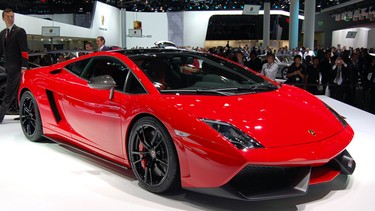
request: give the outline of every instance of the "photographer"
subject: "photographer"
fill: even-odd
[[[336,61],[335,59],[335,64],[332,68],[331,80],[331,84],[330,89],[331,97],[340,101],[344,102],[347,96],[349,91],[348,82],[348,70],[347,65],[343,60],[341,57],[337,57]]]
[[[294,55],[294,61],[288,69],[287,76],[287,81],[284,83],[289,84],[291,84],[297,86],[301,88],[304,88],[304,81],[306,73],[306,69],[304,65],[302,65],[302,60],[300,55],[296,55],[295,57]]]

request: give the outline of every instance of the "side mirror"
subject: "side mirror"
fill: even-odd
[[[101,75],[103,76],[99,76],[91,78],[88,82],[88,86],[91,88],[101,90],[110,90],[110,95],[109,99],[112,99],[113,97],[114,89],[116,85],[116,83],[112,77],[108,75]]]

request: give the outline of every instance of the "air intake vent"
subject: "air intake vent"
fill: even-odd
[[[61,69],[57,69],[59,70],[54,70],[50,72],[50,74],[55,75],[61,73]]]

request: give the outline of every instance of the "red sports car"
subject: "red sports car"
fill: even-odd
[[[296,196],[307,193],[309,185],[330,181],[340,174],[352,174],[356,164],[345,149],[355,135],[352,129],[341,116],[314,96],[296,87],[279,84],[235,63],[210,54],[174,49],[145,49],[110,52],[96,52],[50,66],[31,69],[23,73],[19,94],[21,125],[25,136],[32,141],[38,141],[45,137],[58,142],[76,147],[115,163],[132,169],[142,188],[155,193],[162,193],[181,188],[222,196],[247,200],[260,200]]]

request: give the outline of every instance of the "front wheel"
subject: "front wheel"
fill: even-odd
[[[177,189],[180,185],[180,177],[178,160],[174,144],[169,134],[163,125],[156,119],[152,117],[143,117],[136,122],[132,129],[128,144],[128,153],[131,166],[140,186],[149,191],[155,193],[165,193]]]
[[[42,140],[42,124],[39,111],[38,106],[34,97],[29,91],[25,91],[27,92],[23,93],[20,102],[20,121],[23,132],[26,137],[31,141],[36,142]]]

